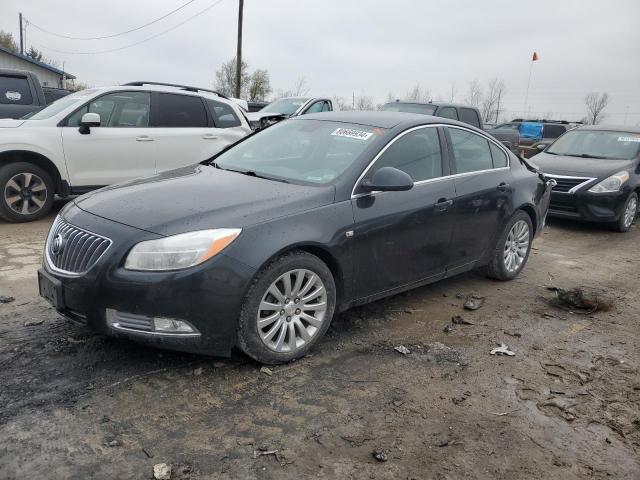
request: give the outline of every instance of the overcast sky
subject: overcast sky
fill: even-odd
[[[509,117],[522,115],[532,52],[537,51],[541,59],[534,64],[527,110],[531,116],[551,115],[575,121],[585,115],[584,96],[590,91],[608,92],[611,98],[606,123],[623,123],[626,117],[628,125],[640,123],[640,0],[540,0],[527,2],[510,0],[245,0],[243,56],[251,68],[268,69],[274,90],[291,88],[298,77],[305,76],[312,94],[340,96],[350,99],[352,95],[372,95],[379,104],[391,93],[402,98],[416,83],[429,90],[433,99],[448,99],[453,84],[457,92],[455,99],[462,103],[471,80],[477,79],[483,84],[495,76],[505,80],[508,91],[503,103]],[[180,11],[146,28],[115,38],[91,41],[62,39],[41,32],[32,25],[27,26],[26,45],[33,45],[65,65],[66,70],[93,86],[140,80],[155,80],[211,87],[216,68],[235,55],[238,0],[196,0]],[[110,35],[138,27],[182,5],[188,0],[118,0],[100,1],[2,0],[0,6],[0,28],[18,36],[18,13],[42,28],[70,36],[91,36]],[[216,6],[167,33],[139,45],[112,53],[81,55],[55,52],[88,52],[103,51],[136,43],[181,23],[216,2]]]

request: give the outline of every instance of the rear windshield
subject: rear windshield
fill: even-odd
[[[0,79],[0,104],[32,105],[33,101],[29,84],[26,77],[16,76],[2,76]]]
[[[573,130],[565,134],[557,140],[545,151],[551,154],[584,157],[591,157],[607,159],[623,159],[628,160],[637,156],[640,150],[640,134],[617,131]]]
[[[215,165],[221,168],[271,178],[303,183],[320,184],[330,183],[346,170],[375,139],[384,130],[367,126],[336,122],[313,120],[287,120],[259,132],[219,155],[215,160]]]
[[[567,131],[567,127],[562,125],[544,124],[543,134],[544,138],[557,138]]]
[[[437,109],[437,106],[433,105],[414,104],[408,103],[392,102],[394,103],[388,103],[382,106],[380,110],[386,111],[399,112],[414,113],[428,115],[433,115]]]

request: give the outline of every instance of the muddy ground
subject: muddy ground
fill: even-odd
[[[265,372],[238,353],[231,359],[218,359],[161,351],[95,335],[67,322],[37,296],[36,276],[42,245],[52,217],[27,225],[0,224],[0,293],[16,299],[0,306],[0,479],[79,478],[152,479],[154,463],[172,463],[174,478],[219,479],[413,479],[640,478],[640,406],[639,291],[640,229],[634,226],[629,234],[618,234],[596,227],[554,221],[537,241],[524,274],[516,281],[501,284],[471,273],[341,314],[335,319],[327,336],[308,358]],[[583,286],[597,289],[614,302],[611,310],[579,315],[550,306],[545,300],[555,295],[544,287],[551,284],[561,287]],[[485,304],[476,312],[463,311],[464,296],[475,293],[485,298]],[[489,351],[502,341],[516,354],[512,357],[490,356]],[[456,314],[474,325],[455,325],[448,334],[442,330]],[[412,352],[404,356],[393,349],[402,344]],[[380,450],[388,461],[377,461],[371,453]]]

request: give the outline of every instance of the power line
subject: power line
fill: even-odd
[[[223,1],[224,0],[217,0],[216,2],[174,26],[166,30],[160,32],[135,43],[112,49],[96,51],[84,52],[64,51],[58,50],[33,42],[32,43],[37,46],[46,50],[49,50],[57,53],[73,55],[88,55],[109,53],[118,51],[133,47],[154,39],[176,29],[191,20],[211,9]]]
[[[107,39],[116,37],[130,33],[141,29],[158,22],[177,12],[197,0],[190,0],[179,7],[171,11],[166,14],[138,27],[122,32],[110,35],[94,37],[79,37],[66,35],[53,32],[38,25],[29,20],[30,25],[43,32],[57,37],[74,40],[92,40]]]

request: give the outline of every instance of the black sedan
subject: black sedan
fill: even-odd
[[[127,337],[163,347],[215,355],[228,355],[235,345],[261,363],[281,363],[303,356],[327,331],[334,313],[481,266],[495,279],[508,280],[517,276],[526,263],[534,236],[543,226],[550,194],[550,182],[482,131],[456,121],[420,115],[383,112],[344,112],[307,115],[277,124],[244,139],[205,163],[95,191],[67,204],[53,224],[46,243],[43,268],[39,271],[40,292],[65,316],[106,334]]]
[[[616,230],[622,232],[628,231],[637,213],[640,188],[640,127],[587,126],[570,131],[560,137],[543,152],[531,159],[547,176],[556,179],[557,185],[553,188],[549,215],[579,220],[608,223]]]

